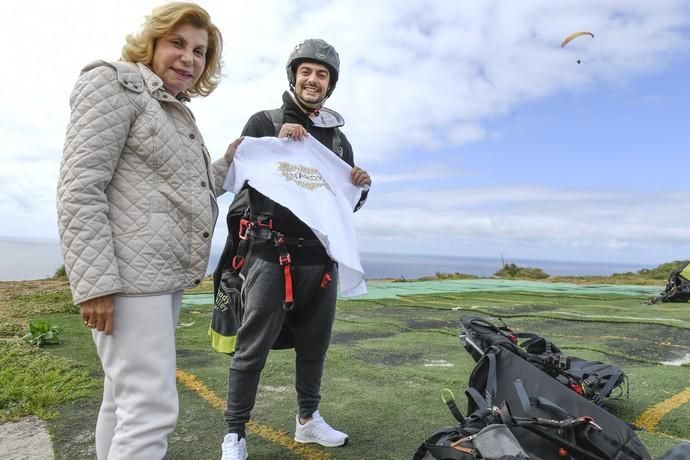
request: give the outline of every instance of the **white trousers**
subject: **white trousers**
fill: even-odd
[[[183,291],[170,294],[147,296],[114,296],[114,326],[112,336],[93,330],[92,335],[105,373],[103,399],[96,426],[96,450],[98,460],[158,460],[163,458],[167,449],[167,437],[174,429],[178,414],[178,397],[176,385],[176,365],[175,334]]]

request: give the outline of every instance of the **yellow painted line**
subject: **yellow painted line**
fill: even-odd
[[[330,460],[331,458],[327,453],[298,443],[281,432],[253,421],[249,421],[247,425],[248,431],[259,436],[264,439],[279,445],[287,449],[297,455],[306,460]],[[226,401],[220,398],[195,376],[180,369],[177,369],[176,374],[179,381],[186,387],[197,394],[209,403],[213,407],[220,411],[224,411],[226,407]]]
[[[634,423],[636,425],[643,427],[649,431],[654,431],[664,416],[672,410],[690,401],[690,387],[688,387],[679,393],[671,397],[652,406],[642,413]]]

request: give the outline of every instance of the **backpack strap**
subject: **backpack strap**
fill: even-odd
[[[284,113],[281,107],[276,109],[268,110],[263,111],[272,123],[274,127],[275,137],[278,137],[281,128],[284,123]]]
[[[488,406],[487,402],[479,392],[479,391],[472,387],[468,387],[465,391],[465,393],[469,401],[472,401],[477,408],[476,410],[485,410]]]
[[[484,396],[486,400],[487,406],[493,406],[493,399],[496,394],[497,385],[496,366],[496,356],[494,352],[490,352],[485,354],[485,359],[487,359],[489,363],[489,367],[487,375],[486,385],[485,387]]]
[[[342,158],[344,152],[343,150],[341,136],[341,132],[339,128],[335,126],[333,134],[332,146],[331,150],[335,153]]]
[[[517,395],[522,407],[523,413],[528,414],[532,406],[529,396],[526,391],[520,379],[516,379],[513,383]]]
[[[471,385],[478,374],[478,369],[488,366],[485,382],[479,382],[479,387],[483,383],[483,396],[478,389],[470,385],[465,391],[468,398],[468,413],[472,408],[472,402],[479,409],[490,409],[493,404],[493,399],[496,393],[497,382],[496,381],[496,361],[495,352],[499,350],[495,347],[490,347],[482,357],[475,367],[470,378]]]

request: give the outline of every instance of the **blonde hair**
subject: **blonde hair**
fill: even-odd
[[[179,2],[173,2],[155,8],[145,21],[139,33],[127,35],[122,51],[121,59],[125,61],[144,64],[150,66],[153,60],[155,45],[158,40],[179,25],[188,24],[206,30],[208,34],[208,42],[205,67],[200,77],[192,88],[179,95],[185,98],[209,95],[217,86],[220,80],[222,65],[222,36],[219,30],[211,21],[208,12],[195,3]]]

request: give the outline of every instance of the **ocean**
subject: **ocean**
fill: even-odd
[[[361,253],[361,260],[367,279],[398,278],[410,279],[433,275],[437,273],[462,273],[480,276],[490,276],[500,269],[502,263],[500,258],[469,257],[367,253]],[[0,281],[39,279],[51,276],[64,263],[58,243],[53,241],[8,239],[0,239]],[[506,263],[514,263],[521,266],[540,268],[550,275],[609,275],[615,273],[636,272],[643,268],[654,268],[650,265],[629,263],[566,261],[510,258],[505,260]],[[210,272],[215,266],[220,256],[220,248],[213,248],[209,268]]]
[[[362,253],[361,260],[367,278],[371,279],[390,278],[404,278],[408,279],[434,275],[438,273],[460,273],[481,276],[490,276],[502,268],[501,258],[443,256],[433,255],[409,255]],[[513,263],[523,267],[529,267],[540,268],[549,275],[610,275],[614,273],[636,272],[643,268],[654,268],[643,264],[625,264],[621,263],[568,261],[511,258],[505,260],[505,263]]]

